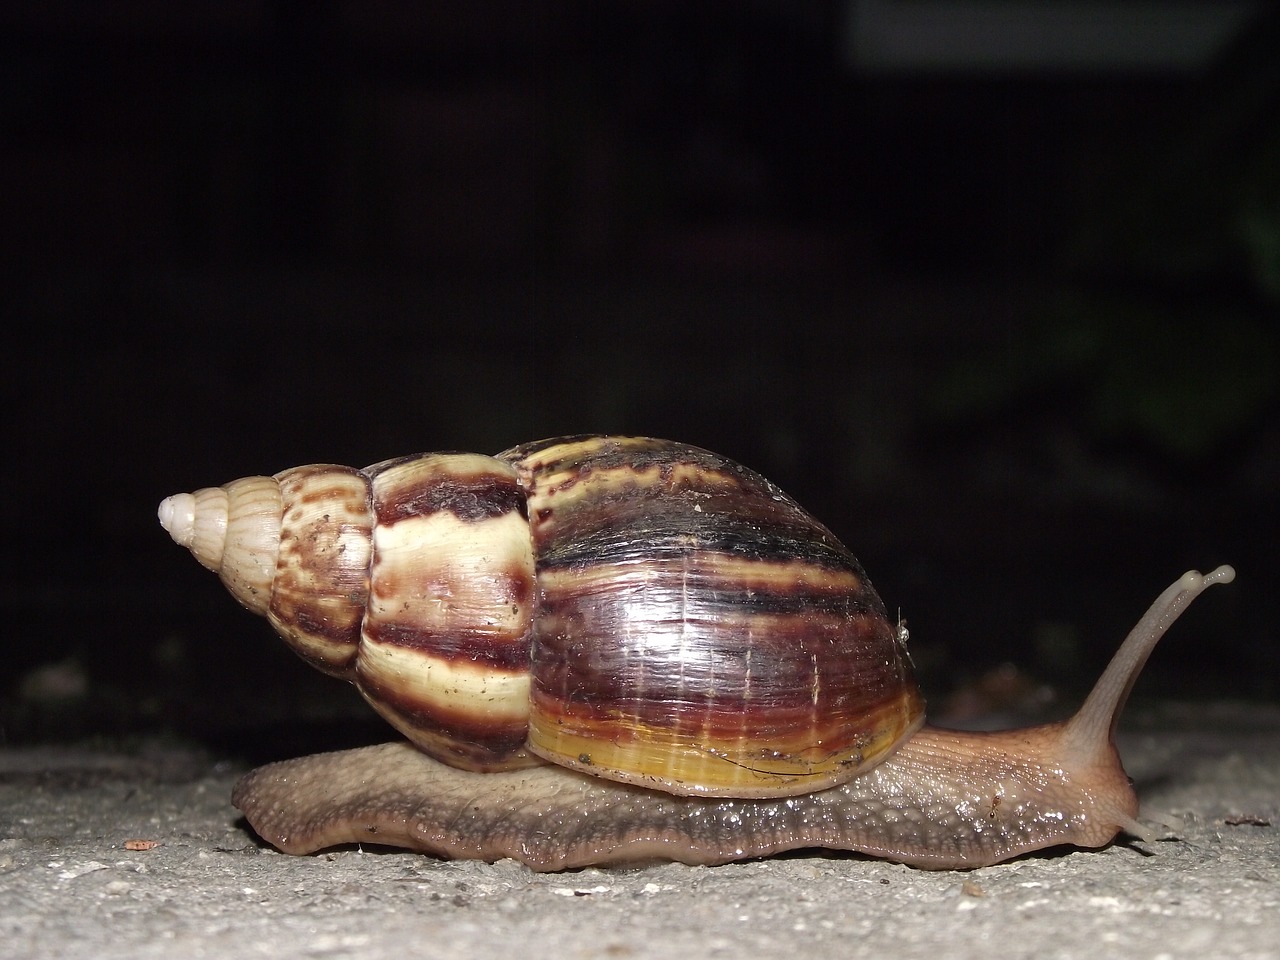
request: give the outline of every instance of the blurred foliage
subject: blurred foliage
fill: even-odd
[[[1172,455],[1191,459],[1205,454],[1252,423],[1277,395],[1276,328],[1254,315],[1211,305],[1183,312],[1135,298],[1114,297],[1086,292],[1064,298],[1047,311],[1044,324],[1012,342],[998,354],[960,363],[935,393],[939,411],[949,419],[980,418],[1053,388],[1080,395],[1076,408],[1092,435],[1105,440],[1135,435]]]
[[[1034,324],[1009,339],[995,355],[964,359],[937,389],[938,412],[948,421],[982,419],[1049,390],[1066,390],[1088,434],[1104,440],[1132,437],[1177,458],[1201,458],[1258,425],[1275,406],[1280,386],[1280,62],[1273,54],[1280,45],[1280,13],[1269,13],[1221,57],[1219,65],[1177,99],[1168,114],[1124,129],[1080,152],[1078,200],[1058,257],[1059,289]]]

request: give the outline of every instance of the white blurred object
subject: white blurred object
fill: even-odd
[[[1194,71],[1203,67],[1265,7],[1256,0],[1225,0],[1221,2],[1195,2],[1191,0],[1095,2],[1059,0],[849,0],[846,21],[845,54],[847,66],[865,73],[949,72],[983,73],[1013,71],[1138,72]]]

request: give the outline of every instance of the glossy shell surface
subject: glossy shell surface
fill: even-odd
[[[879,600],[854,557],[834,536],[771,483],[738,464],[698,448],[642,438],[587,437],[530,444],[499,455],[515,465],[527,494],[537,582],[529,743],[532,751],[563,765],[676,792],[741,796],[804,792],[846,780],[873,763],[917,727],[924,714],[906,656]]]

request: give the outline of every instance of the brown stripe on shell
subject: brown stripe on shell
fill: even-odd
[[[370,466],[364,471],[379,484],[379,495],[376,505],[378,523],[394,523],[406,517],[429,515],[441,511],[447,511],[464,521],[476,522],[513,512],[523,516],[525,512],[525,496],[514,473],[493,458],[477,454],[436,453],[394,459]]]
[[[500,461],[471,454],[431,454],[387,462],[369,468],[375,517],[370,594],[356,669],[358,687],[389,721],[426,750],[448,762],[488,769],[522,757],[528,706],[528,669],[533,615],[534,565],[522,494],[514,470]]]
[[[767,479],[732,461],[696,447],[642,438],[588,437],[533,452],[526,459],[512,459],[529,493],[529,513],[540,568],[589,565],[599,556],[622,561],[628,553],[637,556],[686,552],[691,548],[734,553],[752,558],[782,561],[794,559],[861,572],[861,568],[837,538]]]
[[[630,544],[621,544],[611,557],[604,553],[597,562],[576,566],[539,567],[539,586],[544,596],[565,592],[609,598],[617,592],[639,602],[652,603],[655,596],[673,598],[677,592],[692,614],[707,618],[745,614],[829,614],[842,617],[864,614],[885,620],[884,606],[859,570],[824,566],[793,557],[777,561],[743,556],[709,549],[659,552],[650,556]]]
[[[432,657],[427,651],[378,646],[365,641],[354,679],[358,690],[379,713],[419,747],[444,762],[474,770],[496,770],[528,765],[535,762],[524,748],[527,735],[528,669],[500,671],[487,664],[449,663]]]
[[[319,670],[345,678],[357,653],[361,624],[368,596],[372,522],[369,485],[363,474],[349,467],[318,464],[288,470],[277,475],[282,497],[283,520],[271,604],[267,614],[272,625],[295,651]]]
[[[902,703],[898,689],[884,686],[879,699],[865,698],[859,705],[857,736],[850,737],[848,719],[832,713],[817,718],[805,704],[794,702],[775,704],[754,703],[754,707],[768,707],[767,712],[753,710],[753,704],[734,704],[721,700],[669,705],[665,713],[654,703],[647,712],[628,710],[625,723],[619,722],[620,711],[636,705],[617,701],[577,699],[546,695],[539,687],[531,693],[539,722],[570,734],[577,730],[610,729],[610,736],[597,738],[602,744],[621,744],[645,739],[649,731],[666,731],[674,739],[680,739],[709,751],[713,749],[763,757],[807,753],[820,761],[847,748],[850,756],[856,756],[858,742],[874,742],[890,729],[903,729],[895,716]]]
[[[471,630],[459,627],[449,631],[433,631],[411,623],[370,621],[365,627],[364,642],[428,654],[432,660],[442,663],[479,664],[501,670],[527,672],[530,660],[529,635],[527,630],[499,635],[481,629]]]

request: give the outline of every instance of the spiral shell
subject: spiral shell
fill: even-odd
[[[246,607],[263,615],[301,657],[328,673],[351,680],[377,711],[424,751],[447,763],[474,770],[495,770],[547,760],[606,777],[680,793],[742,797],[800,794],[845,781],[877,762],[923,723],[923,707],[904,648],[859,563],[833,535],[766,479],[731,461],[698,448],[654,439],[589,436],[555,439],[519,446],[496,456],[438,453],[387,461],[362,470],[330,465],[308,466],[168,498],[159,511],[166,530],[213,570]]]

